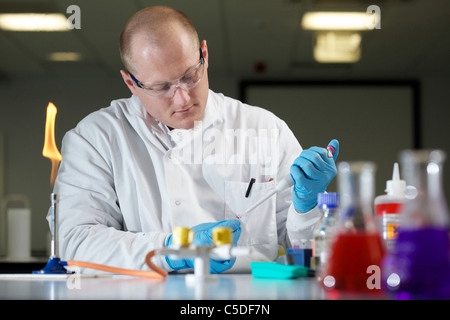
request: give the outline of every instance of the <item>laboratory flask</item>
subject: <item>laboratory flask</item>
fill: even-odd
[[[450,299],[450,273],[449,214],[447,205],[443,191],[442,170],[445,159],[445,153],[440,150],[406,150],[399,153],[403,176],[409,188],[412,188],[414,192],[407,192],[406,201],[402,211],[402,220],[397,240],[393,252],[386,257],[383,266],[383,282],[389,290],[393,291],[398,299]]]
[[[333,238],[327,265],[322,274],[321,280],[324,288],[330,291],[355,294],[366,293],[380,293],[381,274],[379,274],[378,283],[371,282],[371,270],[379,270],[384,253],[384,249],[380,235],[377,231],[373,217],[373,204],[375,183],[374,179],[376,167],[374,163],[370,162],[359,161],[357,162],[342,162],[338,164],[338,190],[340,198],[340,204],[338,226]]]

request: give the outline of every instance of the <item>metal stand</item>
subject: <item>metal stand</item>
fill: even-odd
[[[51,243],[51,254],[48,261],[47,265],[42,269],[37,271],[33,271],[33,274],[68,274],[72,273],[65,268],[66,263],[62,261],[59,257],[58,250],[58,227],[57,204],[58,196],[54,193],[52,193],[50,198],[51,200],[51,212],[52,216],[51,225],[51,236],[52,234]]]

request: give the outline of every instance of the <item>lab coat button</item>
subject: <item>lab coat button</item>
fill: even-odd
[[[175,205],[179,206],[181,203],[180,201],[175,201]]]

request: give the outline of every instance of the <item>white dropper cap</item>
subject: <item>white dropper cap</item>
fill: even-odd
[[[397,162],[394,163],[392,180],[388,180],[386,183],[386,188],[385,193],[386,191],[388,195],[391,195],[403,197],[405,194],[406,187],[406,183],[405,181],[400,179],[399,166]]]

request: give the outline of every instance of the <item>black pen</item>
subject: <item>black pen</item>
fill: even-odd
[[[250,180],[249,185],[246,192],[245,197],[248,198],[253,184],[254,184],[256,180],[254,178],[250,178],[252,179]]]

